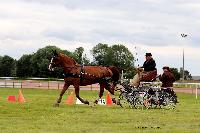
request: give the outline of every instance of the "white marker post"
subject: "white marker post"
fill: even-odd
[[[98,99],[98,104],[101,105],[106,105],[106,100],[104,99]]]
[[[198,96],[198,85],[196,85],[196,100]]]
[[[77,97],[76,104],[83,104]]]

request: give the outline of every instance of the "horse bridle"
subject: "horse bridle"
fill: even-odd
[[[48,66],[49,71],[53,71],[56,70],[54,69],[58,67],[53,67],[53,66],[57,65],[52,61],[56,58],[58,57],[54,56],[51,58],[51,60],[49,64],[49,68]],[[68,68],[74,69],[72,68],[78,67],[76,65],[74,66],[69,66],[67,67],[67,66],[63,68]],[[80,65],[80,67],[81,67],[81,66]]]
[[[53,56],[51,59],[50,63],[49,64],[49,68],[48,66],[49,71],[54,71],[54,69],[57,68],[53,66],[57,65],[52,61],[55,60],[56,56]]]

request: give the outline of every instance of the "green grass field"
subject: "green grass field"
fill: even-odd
[[[196,132],[200,132],[200,96],[198,100],[196,100],[194,95],[178,93],[178,98],[180,103],[178,104],[176,109],[172,110],[156,109],[143,110],[139,109],[125,109],[115,105],[109,107],[100,105],[93,107],[86,105],[74,105],[70,106],[65,104],[66,98],[70,93],[69,91],[64,95],[63,100],[60,107],[56,108],[52,106],[59,94],[59,90],[50,90],[28,89],[23,89],[22,91],[24,96],[27,102],[22,104],[15,102],[7,102],[7,95],[13,95],[17,96],[18,92],[18,89],[0,88],[0,132],[3,133],[116,133],[151,132],[181,132],[179,133],[188,132],[194,133]],[[94,99],[98,97],[98,91],[80,91],[80,95],[90,101],[94,101]]]

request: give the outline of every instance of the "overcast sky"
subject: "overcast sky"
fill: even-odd
[[[129,49],[133,54],[138,53],[139,64],[141,65],[144,60],[144,56],[146,52],[151,52],[156,61],[159,72],[162,72],[162,66],[166,65],[173,67],[180,68],[182,65],[182,52],[184,47],[185,55],[185,68],[193,75],[200,75],[200,64],[199,60],[200,56],[200,1],[198,0],[0,0],[0,56],[8,55],[18,60],[23,54],[30,54],[47,45],[53,45],[73,52],[78,47],[83,46],[89,57],[89,50],[99,43],[106,43],[111,45],[116,44],[122,44],[129,48]],[[181,33],[188,34],[186,38],[181,37]]]

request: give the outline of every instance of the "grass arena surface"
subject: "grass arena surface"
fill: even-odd
[[[195,96],[191,94],[177,93],[179,102],[176,109],[172,110],[160,109],[147,109],[149,110],[122,108],[116,105],[109,106],[96,105],[98,106],[93,107],[86,105],[66,105],[65,102],[67,97],[70,93],[70,91],[67,91],[63,98],[62,102],[59,107],[54,107],[52,106],[58,96],[60,91],[56,90],[28,89],[23,89],[22,91],[24,96],[26,100],[26,103],[21,104],[17,102],[8,102],[6,98],[10,95],[18,96],[19,89],[0,88],[0,133],[116,133],[151,132],[171,132],[181,132],[179,133],[188,132],[200,132],[200,96],[196,101]],[[80,96],[89,100],[91,104],[98,96],[98,91],[80,91]],[[104,93],[104,99],[106,94]]]

